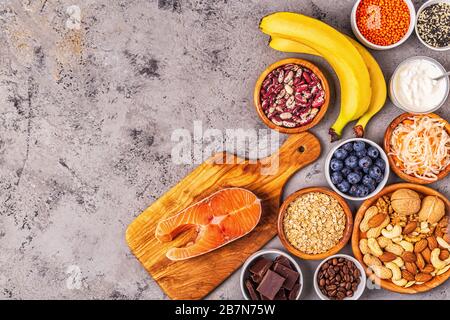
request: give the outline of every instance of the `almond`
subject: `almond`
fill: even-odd
[[[420,274],[415,275],[415,280],[418,282],[426,282],[430,281],[433,277],[431,274],[425,273],[418,273]]]
[[[414,275],[410,273],[410,272],[406,270],[402,270],[402,278],[406,279],[408,281],[414,281],[415,279]]]
[[[426,263],[422,255],[420,254],[422,253],[417,253],[416,255],[417,259],[416,263],[417,267],[421,270],[425,267]]]
[[[428,247],[424,249],[421,253],[421,254],[426,262],[429,264],[431,264],[431,251]]]
[[[428,245],[428,241],[425,239],[423,239],[417,242],[416,243],[414,247],[414,252],[417,253],[422,252]]]
[[[407,235],[413,232],[417,227],[417,222],[415,221],[411,221],[413,222],[410,222],[405,226],[403,230],[403,234]]]
[[[390,262],[396,259],[397,257],[396,255],[390,252],[385,252],[380,256],[378,257],[381,261],[387,263],[385,262]]]
[[[411,262],[405,262],[405,267],[407,271],[414,275],[416,275],[418,272],[416,264]]]
[[[439,257],[440,260],[445,260],[449,258],[450,257],[450,253],[449,250],[445,249],[441,250]]]
[[[428,247],[431,251],[436,248],[438,248],[438,244],[436,238],[433,236],[431,236],[427,238],[428,246]]]
[[[386,217],[386,215],[382,213],[378,213],[380,214],[377,214],[370,219],[369,218],[368,224],[369,228],[375,228],[382,224]]]
[[[432,264],[428,264],[420,271],[423,273],[432,273],[434,270],[435,269]]]
[[[406,262],[410,262],[412,263],[416,261],[417,259],[416,254],[412,253],[414,252],[405,251],[402,255],[402,259]]]

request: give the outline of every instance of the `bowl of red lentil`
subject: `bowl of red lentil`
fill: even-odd
[[[357,0],[354,6],[351,15],[351,26],[354,34],[359,41],[369,48],[376,50],[385,50],[394,48],[402,44],[408,39],[415,29],[416,15],[415,8],[411,0]]]

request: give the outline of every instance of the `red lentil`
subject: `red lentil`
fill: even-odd
[[[374,44],[382,46],[388,46],[397,43],[404,37],[408,30],[410,25],[410,14],[409,9],[404,0],[362,0],[358,6],[356,14],[356,21],[359,30],[366,40]]]

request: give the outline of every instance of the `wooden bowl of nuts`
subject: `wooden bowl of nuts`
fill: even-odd
[[[377,195],[363,202],[356,215],[352,239],[352,247],[354,255],[366,269],[366,273],[371,280],[383,288],[394,292],[411,294],[428,291],[445,282],[450,276],[450,236],[449,229],[450,201],[440,193],[428,187],[420,185],[407,183],[401,183],[388,186]]]
[[[448,139],[450,135],[450,125],[446,120],[435,114],[419,114],[403,113],[391,122],[385,133],[384,140],[384,149],[388,157],[389,163],[391,168],[399,177],[408,182],[419,184],[429,184],[445,178],[450,171],[450,158],[449,154],[450,150]]]
[[[327,80],[319,68],[310,62],[302,59],[294,58],[289,58],[277,62],[271,65],[261,74],[256,83],[254,93],[254,103],[258,114],[264,123],[269,127],[280,132],[290,134],[300,133],[309,129],[318,124],[325,114],[328,108],[330,100],[330,90]]]
[[[280,240],[287,250],[292,254],[303,259],[310,260],[318,260],[326,258],[338,252],[346,245],[350,238],[353,227],[353,215],[346,201],[339,195],[330,189],[322,187],[313,187],[300,190],[290,195],[283,203],[280,209],[278,219],[278,233]]]

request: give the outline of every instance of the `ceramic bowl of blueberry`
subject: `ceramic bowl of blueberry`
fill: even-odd
[[[388,159],[383,149],[375,143],[369,140],[360,138],[353,138],[345,141],[333,148],[327,156],[325,167],[326,178],[330,186],[339,194],[343,197],[350,200],[365,200],[377,194],[386,185],[389,175],[389,170]]]

